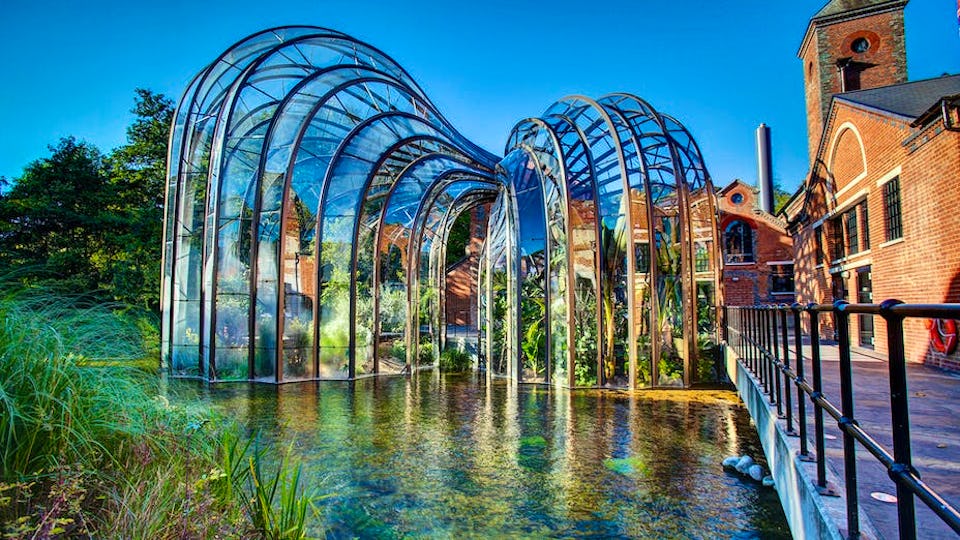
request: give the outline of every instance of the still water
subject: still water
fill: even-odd
[[[330,495],[319,503],[327,529],[312,531],[336,538],[465,537],[500,537],[790,538],[776,492],[722,470],[721,461],[726,455],[762,455],[748,415],[732,391],[650,391],[634,394],[610,391],[570,391],[496,381],[489,384],[481,377],[425,372],[411,378],[395,377],[278,386],[228,384],[202,389],[200,398],[253,429],[281,452],[288,447],[303,461],[307,483]],[[186,389],[192,382],[179,380],[174,385]]]

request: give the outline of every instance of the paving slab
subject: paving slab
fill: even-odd
[[[907,376],[913,461],[923,480],[955,508],[960,508],[960,375],[916,363],[907,363]],[[851,352],[854,390],[854,416],[863,428],[892,454],[893,445],[888,362],[885,358],[871,351],[856,350]],[[899,538],[896,503],[887,502],[896,495],[896,487],[883,466],[867,451],[858,444],[857,455],[859,508],[872,522],[883,540]],[[835,343],[821,343],[823,395],[840,408],[839,349]],[[959,537],[918,499],[916,503],[918,538],[955,538]],[[828,460],[842,478],[844,472],[842,432],[833,418],[825,414],[825,447]],[[812,383],[809,340],[804,338],[805,378]],[[813,451],[813,407],[807,406],[808,432]],[[795,348],[791,346],[791,357],[795,358]]]

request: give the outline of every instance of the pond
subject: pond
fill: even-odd
[[[412,377],[369,378],[356,381],[291,384],[282,386],[231,384],[203,387],[192,381],[171,381],[171,385],[192,394],[256,431],[280,453],[289,447],[302,462],[309,484],[330,495],[318,503],[327,529],[311,531],[336,538],[483,537],[789,538],[789,531],[775,491],[721,470],[721,460],[728,455],[763,455],[748,414],[732,391],[716,390],[622,392],[590,390],[574,391],[496,381],[488,383],[480,376],[424,372]]]

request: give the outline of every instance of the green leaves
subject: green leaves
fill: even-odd
[[[139,306],[154,311],[159,309],[159,284],[167,141],[173,114],[172,103],[162,95],[138,88],[133,111],[137,116],[128,130],[128,142],[105,157],[92,145],[67,136],[50,148],[51,155],[28,164],[20,178],[2,182],[9,185],[0,196],[0,274],[15,272],[20,281],[31,284],[42,283],[49,289],[72,293],[79,291],[91,292],[102,298]]]

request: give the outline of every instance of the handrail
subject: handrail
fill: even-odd
[[[843,435],[844,478],[846,494],[848,535],[852,538],[860,537],[856,452],[857,442],[885,467],[897,490],[898,520],[900,539],[916,539],[915,496],[921,500],[951,529],[960,534],[960,513],[922,480],[912,463],[903,322],[907,318],[960,319],[960,304],[906,304],[896,300],[888,300],[878,304],[850,304],[844,301],[829,304],[744,306],[724,306],[727,343],[737,351],[740,363],[758,379],[759,385],[781,417],[785,405],[786,432],[794,435],[794,420],[799,425],[800,459],[817,463],[816,489],[823,495],[837,495],[827,482],[823,417],[824,411],[835,420]],[[851,314],[878,315],[886,321],[893,446],[892,452],[881,444],[856,421],[854,405],[849,318]],[[825,397],[822,388],[820,337],[820,316],[832,313],[838,333],[840,369],[840,407]],[[812,383],[805,379],[802,331],[804,314],[809,325],[810,353]],[[809,453],[807,437],[806,399],[801,396],[802,391],[814,407],[814,455]],[[793,368],[788,339],[788,319],[793,316]],[[797,390],[797,415],[793,414],[791,387]]]

